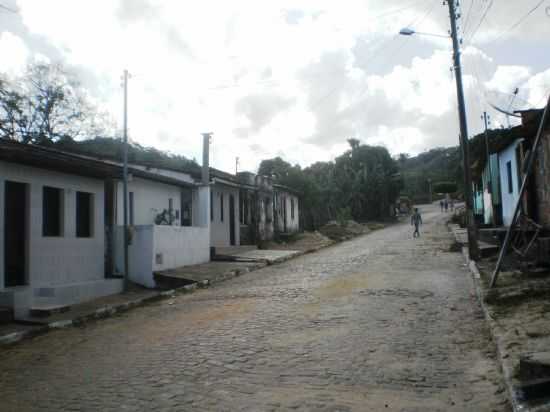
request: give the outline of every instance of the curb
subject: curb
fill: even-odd
[[[25,339],[29,339],[46,333],[51,330],[66,328],[74,326],[81,326],[91,321],[105,319],[132,309],[150,303],[172,297],[178,293],[192,293],[196,290],[210,287],[212,285],[223,282],[232,278],[261,269],[268,266],[279,264],[304,255],[316,252],[343,242],[344,241],[332,241],[328,244],[301,251],[291,255],[278,258],[269,263],[267,262],[260,262],[254,265],[241,269],[234,269],[221,274],[217,279],[200,281],[196,283],[168,290],[160,291],[155,294],[114,305],[110,305],[99,308],[90,313],[70,319],[52,322],[29,330],[11,333],[0,337],[0,348],[11,346]]]
[[[502,349],[503,345],[500,339],[495,332],[495,321],[491,316],[488,308],[483,296],[483,291],[480,284],[481,280],[479,270],[475,261],[470,260],[467,247],[463,245],[462,248],[462,254],[469,269],[472,276],[472,280],[477,299],[482,309],[486,321],[487,321],[492,340],[495,344],[498,358],[503,374],[504,382],[508,391],[508,396],[511,405],[514,412],[525,412],[529,410],[526,406],[522,405],[519,398],[519,394],[514,387],[511,378],[513,372],[511,368],[504,363],[505,354]],[[455,232],[451,229],[456,241],[458,242]]]

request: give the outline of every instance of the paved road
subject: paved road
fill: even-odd
[[[140,308],[120,316],[78,328],[57,331],[21,344],[0,354],[0,409],[8,411],[63,410],[108,411],[163,410],[262,411],[266,410],[387,411],[508,411],[504,388],[486,327],[460,254],[448,252],[451,241],[440,213],[431,208],[425,212],[422,238],[413,239],[411,227],[405,223],[305,256],[242,276],[210,289]]]

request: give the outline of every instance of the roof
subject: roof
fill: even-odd
[[[298,196],[302,195],[303,193],[297,190],[285,185],[274,183],[273,185],[274,189],[278,189],[284,191],[294,194]]]
[[[0,139],[0,160],[12,163],[22,164],[54,171],[81,176],[103,179],[113,178],[118,179],[122,179],[123,168],[121,164],[101,160],[88,156],[81,155],[32,144],[24,144],[16,141],[4,139]],[[187,182],[172,178],[129,167],[128,171],[134,176],[150,180],[173,185],[190,187],[195,186]]]

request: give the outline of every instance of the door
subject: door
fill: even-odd
[[[26,280],[27,242],[27,184],[7,181],[5,183],[5,198],[4,215],[5,229],[4,233],[5,279],[5,287],[24,285]]]
[[[232,246],[236,244],[235,237],[235,203],[234,196],[230,194],[229,201],[229,221],[230,239],[230,243]]]

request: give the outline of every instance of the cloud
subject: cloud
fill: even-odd
[[[245,138],[253,133],[257,133],[270,123],[278,113],[291,107],[295,100],[291,98],[286,98],[278,95],[268,94],[257,94],[245,96],[238,101],[235,106],[235,111],[238,116],[243,116],[246,124],[246,126],[235,129],[235,134],[239,137]]]
[[[205,0],[193,3],[164,0],[97,0],[92,2],[27,0],[3,0],[8,6],[19,9],[18,15],[0,13],[0,53],[5,57],[3,66],[18,72],[23,62],[40,54],[55,62],[61,60],[75,70],[98,103],[119,120],[122,104],[120,76],[125,67],[133,74],[129,89],[129,116],[131,136],[137,142],[200,159],[201,132],[214,131],[213,165],[232,172],[236,155],[243,169],[254,169],[262,158],[283,154],[290,162],[306,165],[317,160],[328,160],[347,148],[346,138],[356,137],[369,144],[384,144],[392,151],[420,151],[430,147],[456,144],[458,131],[455,82],[449,70],[452,60],[449,40],[417,36],[405,38],[396,35],[406,25],[423,32],[446,33],[449,25],[447,8],[434,1],[404,2],[397,0],[348,0],[344,3],[325,0],[282,0],[275,2]],[[481,112],[489,109],[490,93],[510,93],[519,86],[518,97],[533,104],[543,100],[550,81],[550,61],[536,48],[545,44],[549,19],[542,7],[517,29],[506,31],[527,10],[523,2],[495,2],[471,45],[467,42],[489,2],[473,2],[463,50],[464,75],[470,135],[482,131]],[[493,112],[495,121],[506,121]]]

